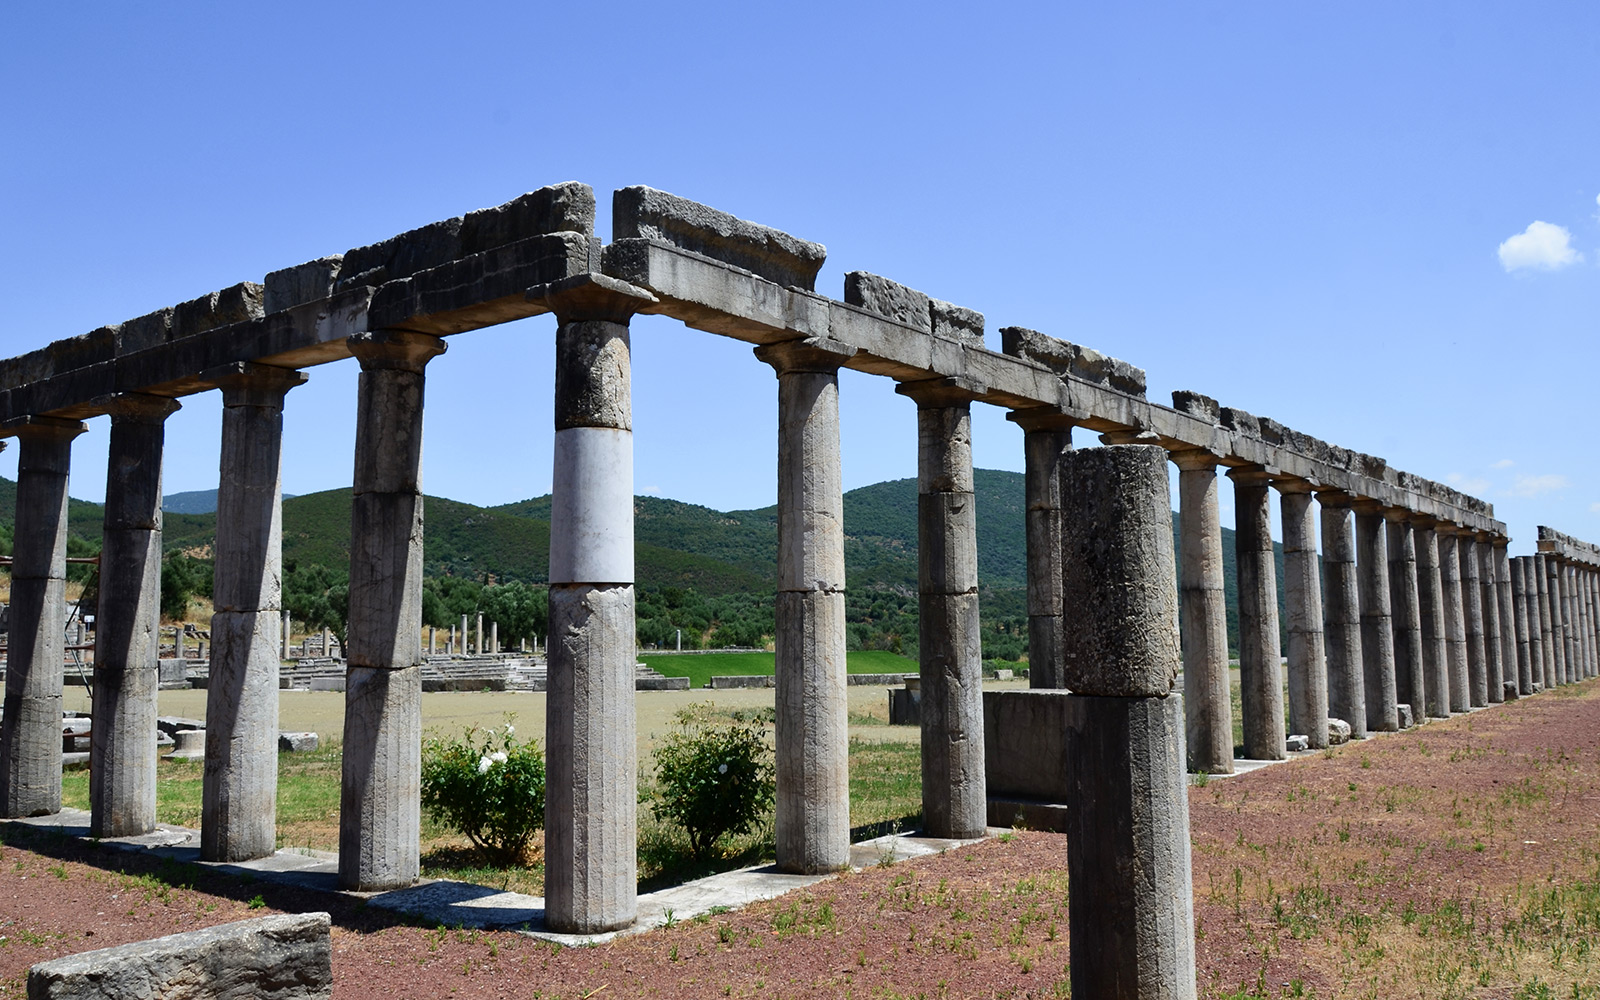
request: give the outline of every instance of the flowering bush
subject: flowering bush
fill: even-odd
[[[655,818],[674,821],[686,828],[695,858],[702,858],[724,835],[747,833],[757,825],[774,802],[774,769],[764,727],[758,723],[721,726],[695,723],[692,709],[678,713],[679,727],[654,751],[659,797],[652,807]]]
[[[544,817],[545,767],[543,756],[533,741],[519,742],[509,721],[501,731],[469,729],[463,738],[430,738],[422,747],[421,802],[442,821],[467,836],[487,864],[504,867],[524,863],[532,837],[542,826]]]

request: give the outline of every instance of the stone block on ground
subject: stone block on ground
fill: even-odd
[[[28,971],[28,1000],[156,1000],[160,998],[225,998],[231,1000],[321,1000],[332,996],[330,914],[323,912],[266,916],[73,955],[36,964]]]
[[[989,799],[1029,800],[1059,803],[1070,801],[1065,750],[1068,691],[1039,689],[983,692],[983,711],[986,788]]]
[[[1412,709],[1410,704],[1405,703],[1401,703],[1397,706],[1398,712],[1398,719],[1400,730],[1409,729],[1415,724],[1415,720]]]
[[[1286,740],[1286,751],[1292,753],[1306,751],[1309,747],[1309,738],[1304,735],[1289,735]]]
[[[1503,699],[1509,701],[1519,699],[1520,693],[1517,680],[1508,680],[1503,682]]]
[[[888,693],[889,697],[889,721],[891,725],[921,726],[920,704],[922,699],[920,689],[906,688],[891,688]]]
[[[1329,745],[1338,745],[1348,742],[1351,737],[1351,725],[1346,721],[1330,717],[1328,721],[1329,731]]]
[[[202,730],[206,727],[203,720],[183,717],[169,716],[159,716],[156,721],[158,731],[170,737],[174,737],[177,732],[184,730]]]
[[[280,731],[278,735],[278,748],[280,752],[311,752],[317,750],[319,745],[318,735],[314,732],[300,732]]]
[[[659,240],[750,272],[779,284],[814,291],[816,276],[827,256],[825,247],[677,196],[642,185],[616,190],[613,201],[613,240],[640,238]]]
[[[760,688],[773,687],[775,682],[774,675],[727,675],[723,676],[711,676],[710,681],[710,687],[716,690],[746,688]]]

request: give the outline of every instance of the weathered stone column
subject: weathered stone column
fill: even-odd
[[[553,931],[590,934],[629,926],[636,918],[636,734],[634,665],[636,658],[633,524],[633,454],[630,317],[651,298],[638,288],[596,275],[585,275],[550,287],[544,298],[557,314],[554,465],[548,670],[546,838],[546,925]]]
[[[477,612],[475,621],[476,627],[474,652],[480,656],[484,654],[488,651],[485,641],[484,620],[484,616],[482,612]]]
[[[1350,726],[1352,739],[1364,739],[1368,734],[1363,662],[1359,588],[1356,561],[1356,545],[1351,514],[1352,496],[1328,489],[1318,494],[1321,516],[1324,584],[1324,622],[1330,716],[1346,721]]]
[[[0,804],[5,818],[52,814],[61,811],[62,688],[64,655],[66,538],[68,526],[68,479],[72,440],[86,429],[81,422],[42,417],[25,417],[8,423],[4,430],[19,439],[9,632],[3,715],[0,719]]]
[[[1399,508],[1386,508],[1384,512],[1389,571],[1397,704],[1408,704],[1415,724],[1427,722],[1422,624],[1415,531],[1410,512]]]
[[[1275,760],[1286,758],[1285,724],[1273,545],[1270,534],[1269,476],[1262,466],[1244,466],[1228,470],[1235,489],[1236,551],[1240,631],[1240,663],[1244,748],[1245,758]]]
[[[1083,998],[1192,1000],[1196,990],[1190,849],[1181,698],[1170,694],[1178,665],[1179,642],[1165,451],[1152,446],[1114,446],[1074,452],[1063,460],[1064,595],[1068,606],[1084,611],[1063,639],[1068,697],[1065,757],[1072,808],[1068,812],[1069,925],[1072,993]]]
[[[1367,729],[1373,732],[1398,731],[1399,725],[1395,651],[1387,548],[1384,523],[1384,505],[1374,500],[1361,500],[1354,505],[1357,543],[1357,567],[1364,693]]]
[[[1060,654],[1064,624],[1061,588],[1060,460],[1072,449],[1072,423],[1064,414],[1043,408],[1012,411],[1007,417],[1024,430],[1026,513],[1027,603],[1029,623],[1029,684],[1032,689],[1058,689],[1062,687]]]
[[[90,790],[91,834],[98,837],[132,836],[154,830],[156,819],[157,714],[162,514],[162,463],[165,419],[181,405],[168,397],[129,393],[112,397],[106,406],[111,418],[106,500],[100,570],[92,717]]]
[[[1463,604],[1463,590],[1457,528],[1441,522],[1436,529],[1439,546],[1439,561],[1443,594],[1446,646],[1449,668],[1449,707],[1452,712],[1467,712],[1470,707],[1470,693],[1467,645],[1467,629]]]
[[[1311,483],[1306,480],[1279,478],[1275,484],[1279,490],[1285,567],[1285,597],[1288,631],[1289,731],[1307,736],[1309,748],[1320,749],[1328,747],[1328,681],[1323,629],[1323,606],[1319,563],[1316,542],[1317,530]]]
[[[1581,574],[1585,595],[1585,635],[1587,650],[1588,677],[1594,677],[1600,670],[1600,662],[1596,662],[1600,655],[1600,650],[1596,648],[1600,641],[1600,635],[1597,635],[1597,620],[1600,616],[1597,612],[1597,605],[1600,601],[1597,591],[1595,573],[1586,567]]]
[[[1555,622],[1552,612],[1548,558],[1543,552],[1532,556],[1532,568],[1537,594],[1537,605],[1542,652],[1543,685],[1547,690],[1558,684]]]
[[[1580,656],[1577,641],[1578,625],[1576,611],[1575,588],[1571,566],[1563,560],[1558,560],[1556,564],[1558,577],[1558,590],[1561,609],[1562,637],[1565,661],[1564,679],[1567,684],[1574,683],[1581,678]]]
[[[1512,585],[1517,672],[1519,693],[1524,696],[1531,694],[1534,677],[1532,665],[1535,654],[1532,642],[1533,634],[1529,627],[1526,557],[1516,557],[1509,560]]]
[[[206,735],[201,826],[201,858],[210,861],[241,861],[269,856],[276,851],[275,815],[277,775],[279,672],[277,628],[282,607],[281,508],[282,411],[285,394],[307,378],[301,371],[243,363],[212,375],[224,397],[213,583],[212,652],[206,702]]]
[[[1450,678],[1448,647],[1449,632],[1446,617],[1441,554],[1436,520],[1419,516],[1414,519],[1418,574],[1419,620],[1422,641],[1425,713],[1428,718],[1448,718],[1450,714]]]
[[[424,525],[421,467],[426,364],[446,350],[440,338],[402,331],[381,330],[349,337],[350,350],[360,363],[354,469],[340,826],[339,885],[364,892],[410,885],[419,874],[421,694],[421,657],[417,639],[421,623]]]
[[[1457,537],[1457,552],[1460,565],[1460,582],[1465,631],[1469,698],[1471,707],[1485,707],[1488,687],[1479,557],[1475,535],[1470,531],[1464,529]]]
[[[1497,588],[1497,574],[1490,534],[1480,531],[1475,539],[1474,550],[1478,563],[1484,653],[1483,657],[1487,704],[1503,703],[1504,697],[1501,681],[1499,611]]]
[[[1495,577],[1495,593],[1498,603],[1497,623],[1499,639],[1499,656],[1501,691],[1506,680],[1512,682],[1518,695],[1523,694],[1518,671],[1518,649],[1516,632],[1513,585],[1508,552],[1508,538],[1494,538],[1490,547]]]
[[[1232,773],[1234,769],[1228,648],[1216,455],[1208,450],[1196,449],[1171,452],[1171,459],[1179,468],[1180,517],[1179,522],[1179,585],[1186,736],[1189,771],[1196,773]]]
[[[896,390],[917,402],[919,437],[919,666],[922,689],[921,701],[923,825],[928,836],[966,838],[984,836],[987,826],[975,513],[971,454],[970,395],[967,389],[943,379],[900,384]]]
[[[1548,585],[1551,625],[1551,640],[1554,653],[1554,675],[1557,686],[1569,683],[1567,637],[1564,597],[1564,588],[1562,584],[1563,570],[1560,562],[1554,555],[1546,555],[1545,562]]]
[[[781,870],[804,874],[837,870],[849,865],[849,783],[843,514],[839,414],[838,369],[849,351],[831,351],[814,341],[790,341],[756,349],[756,356],[776,369],[778,384],[778,588],[775,611],[777,796],[776,801],[776,861]]]

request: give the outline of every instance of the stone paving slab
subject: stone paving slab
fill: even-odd
[[[206,862],[199,860],[200,831],[161,823],[155,832],[138,836],[100,839],[98,844],[117,850],[143,851],[181,863],[191,863],[257,881],[343,894],[429,924],[476,929],[514,930],[536,938],[572,946],[603,942],[715,911],[732,910],[837,877],[833,874],[797,875],[780,872],[771,864],[722,873],[638,896],[638,922],[623,931],[588,935],[559,934],[544,929],[544,898],[451,880],[425,880],[405,889],[376,893],[348,892],[338,889],[338,854],[301,848],[283,849],[266,858],[245,862]],[[883,836],[852,845],[849,864],[856,870],[938,853],[979,842],[975,839],[942,839],[905,834]],[[53,815],[3,821],[88,841],[90,813],[69,807]]]

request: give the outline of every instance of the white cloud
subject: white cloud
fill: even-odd
[[[1511,237],[1499,245],[1498,256],[1506,272],[1524,269],[1556,270],[1581,261],[1583,256],[1571,246],[1571,233],[1563,227],[1541,221],[1534,221],[1521,233]]]
[[[1453,473],[1446,476],[1446,481],[1455,488],[1470,495],[1477,495],[1485,493],[1489,490],[1492,484],[1486,479],[1466,476],[1459,473]]]
[[[1564,475],[1554,474],[1542,475],[1518,475],[1513,486],[1506,491],[1509,495],[1530,498],[1567,488],[1571,484]]]
[[[1590,505],[1590,511],[1596,513],[1600,513],[1600,502],[1597,502]]]
[[[1499,469],[1509,468],[1515,465],[1514,461],[1508,458],[1494,462],[1492,468]]]

